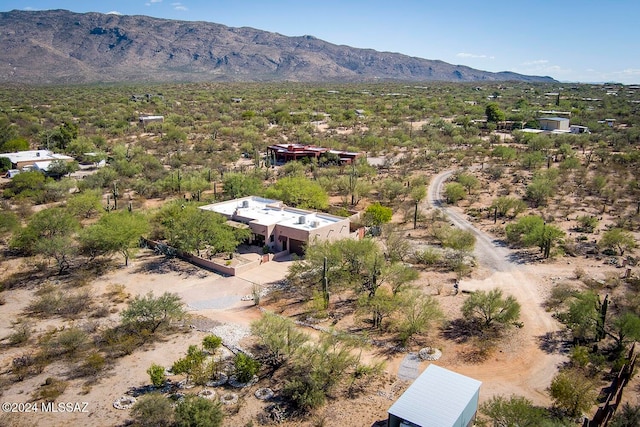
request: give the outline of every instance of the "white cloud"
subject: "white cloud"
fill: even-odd
[[[522,63],[522,65],[527,66],[535,66],[547,64],[549,63],[549,61],[545,59],[541,59],[539,60],[535,60]]]
[[[639,76],[640,74],[640,69],[626,69],[618,72],[614,72],[614,74],[618,74],[628,76]]]
[[[109,11],[111,12],[107,12],[107,14],[116,15],[122,15],[122,13],[118,11]]]
[[[491,60],[495,59],[495,56],[490,56],[482,54],[477,54],[461,52],[461,53],[456,54],[457,57],[465,58],[482,59],[491,59]]]
[[[29,11],[33,11],[38,10],[32,7],[28,6],[26,7],[22,10]]]
[[[568,68],[564,68],[561,66],[552,64],[549,60],[543,59],[535,60],[526,61],[515,67],[512,71],[522,74],[531,75],[547,75],[557,79],[573,79],[573,70]]]
[[[179,3],[174,3],[170,4],[175,7],[173,8],[176,10],[184,11],[187,11],[188,9],[187,7],[178,2]]]
[[[640,69],[628,68],[623,70],[618,71],[602,72],[598,73],[599,75],[599,81],[612,81],[619,82],[625,84],[640,84]]]

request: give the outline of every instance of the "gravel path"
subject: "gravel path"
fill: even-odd
[[[461,229],[472,232],[476,238],[476,243],[473,254],[479,262],[479,263],[493,271],[503,272],[512,270],[515,266],[510,262],[511,252],[498,241],[476,228],[464,218],[462,214],[451,208],[444,206],[441,196],[444,185],[447,179],[455,173],[455,171],[447,171],[435,176],[432,180],[428,190],[427,207],[431,206],[440,209],[446,213],[451,223]]]
[[[405,381],[411,381],[415,379],[419,376],[419,368],[421,361],[420,356],[416,353],[410,353],[405,356],[400,365],[398,371],[397,375],[398,379]]]
[[[485,388],[503,389],[505,384],[509,384],[508,388],[509,392],[539,398],[547,394],[546,390],[559,365],[566,360],[566,356],[557,352],[545,353],[540,346],[541,337],[559,330],[559,324],[543,307],[545,293],[540,285],[541,278],[538,272],[543,266],[530,267],[518,263],[510,250],[493,237],[478,229],[468,221],[460,209],[444,205],[441,196],[445,181],[456,171],[445,171],[432,178],[428,191],[426,206],[440,209],[447,215],[450,222],[455,226],[473,233],[476,238],[474,254],[480,265],[492,272],[487,278],[465,278],[460,283],[460,291],[489,290],[495,288],[503,290],[505,294],[514,296],[521,305],[521,320],[523,324],[519,369],[507,369],[503,366],[485,365],[482,370],[460,367],[460,371],[468,371],[486,384]]]

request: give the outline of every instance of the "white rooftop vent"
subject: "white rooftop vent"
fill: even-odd
[[[318,225],[318,221],[311,221],[310,225],[312,228],[316,228]]]
[[[304,215],[300,215],[302,216],[299,216],[298,221],[299,224],[305,224],[306,222],[306,217]]]

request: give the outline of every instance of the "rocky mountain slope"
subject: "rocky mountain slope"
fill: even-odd
[[[159,82],[202,81],[242,81],[355,82],[388,80],[411,81],[506,81],[553,82],[551,77],[527,76],[509,72],[493,73],[438,61],[411,57],[405,55],[331,44],[311,36],[290,37],[246,27],[234,28],[214,23],[178,21],[148,17],[93,13],[80,14],[62,10],[38,11],[14,11],[0,13],[0,82],[48,84],[137,81]]]

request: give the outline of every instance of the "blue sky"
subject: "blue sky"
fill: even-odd
[[[67,9],[76,12],[110,12],[131,15],[145,15],[162,18],[213,22],[233,27],[246,26],[290,36],[311,35],[332,43],[399,53],[429,59],[435,59],[489,71],[512,71],[525,74],[548,75],[561,81],[584,82],[614,81],[629,84],[640,84],[640,1],[636,0],[514,0],[386,0],[180,0],[104,0],[100,2],[73,0],[1,0],[0,11],[17,10]]]

